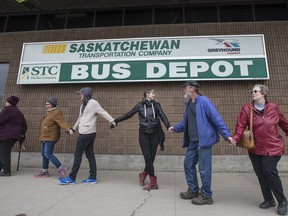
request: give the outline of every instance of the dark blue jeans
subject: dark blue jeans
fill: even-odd
[[[42,163],[42,168],[44,169],[48,169],[49,165],[49,161],[50,161],[54,164],[56,168],[58,168],[62,165],[61,164],[57,157],[53,154],[53,150],[56,143],[56,141],[44,141],[42,144],[42,151],[41,153],[43,158]]]
[[[76,180],[76,177],[81,165],[83,153],[85,152],[87,159],[88,159],[90,171],[89,170],[90,175],[89,178],[94,179],[96,179],[97,173],[97,169],[95,157],[94,152],[94,141],[96,137],[96,133],[91,133],[93,134],[79,134],[78,138],[77,139],[76,148],[74,154],[74,161],[72,169],[69,175],[71,179]]]
[[[190,142],[185,156],[184,163],[184,168],[186,180],[189,187],[192,192],[198,192],[199,190],[199,186],[198,182],[196,166],[198,162],[200,176],[202,184],[201,191],[202,194],[206,197],[212,197],[211,183],[212,177],[212,148],[202,148],[204,149],[199,148],[199,144],[198,141],[196,142]]]

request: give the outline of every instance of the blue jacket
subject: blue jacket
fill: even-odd
[[[199,148],[205,148],[210,147],[215,144],[219,141],[219,136],[218,131],[222,137],[226,140],[231,137],[229,129],[226,126],[221,116],[214,105],[207,96],[198,95],[196,99],[196,118],[198,130],[199,144]],[[188,125],[187,118],[187,109],[191,101],[190,99],[186,104],[186,108],[183,119],[181,122],[173,126],[174,132],[184,132],[182,147],[188,147],[189,143]]]

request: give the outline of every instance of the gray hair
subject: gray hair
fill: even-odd
[[[264,94],[265,101],[267,98],[267,96],[269,92],[269,88],[265,85],[260,84],[256,84],[256,86],[255,84],[253,88],[258,87],[260,88],[260,91],[263,96]]]

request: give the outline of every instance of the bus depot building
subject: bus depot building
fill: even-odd
[[[288,101],[287,97],[288,79],[288,14],[287,1],[223,1],[219,0],[178,2],[170,1],[132,1],[106,1],[101,3],[97,0],[86,4],[67,1],[48,1],[40,0],[19,2],[4,0],[0,2],[0,100],[2,109],[8,96],[14,95],[21,98],[17,106],[24,114],[28,124],[28,129],[20,163],[22,167],[41,167],[41,144],[39,140],[40,124],[46,113],[45,102],[51,96],[55,96],[66,120],[72,127],[78,118],[81,102],[77,93],[82,87],[92,87],[93,96],[114,119],[131,110],[143,97],[143,91],[148,88],[155,89],[157,98],[172,126],[182,120],[185,107],[182,86],[186,80],[197,80],[200,84],[200,92],[210,98],[219,111],[231,133],[234,133],[237,117],[243,104],[252,101],[250,92],[255,84],[266,84],[269,88],[268,100],[276,102],[284,115],[288,118]],[[94,146],[98,168],[116,170],[139,170],[143,168],[144,161],[138,141],[139,120],[136,114],[129,120],[121,123],[111,131],[109,123],[100,116],[97,121],[97,136]],[[251,172],[252,168],[246,150],[232,146],[221,137],[219,142],[213,146],[213,172]],[[183,160],[186,150],[181,147],[183,134],[165,132],[166,138],[164,151],[158,151],[155,163],[155,170],[172,171],[183,171]],[[62,129],[60,138],[55,147],[55,152],[64,163],[72,165],[77,135],[68,136]],[[288,172],[288,158],[287,153],[282,158],[278,166],[280,172]],[[12,165],[16,166],[19,148],[17,143],[13,149]],[[87,160],[83,160],[82,167],[88,167]]]

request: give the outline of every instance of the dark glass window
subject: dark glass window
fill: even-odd
[[[124,25],[147,25],[152,24],[152,8],[150,9],[144,9],[126,10],[125,13],[125,18]]]
[[[183,23],[183,12],[182,8],[176,7],[174,8],[156,8],[154,14],[155,12],[154,20],[154,24],[172,24]]]
[[[250,5],[234,5],[232,6],[219,6],[220,16],[220,22],[244,22],[253,21],[253,17],[252,6]]]
[[[288,11],[287,4],[270,4],[266,5],[255,5],[254,7],[255,13],[255,17],[256,21],[275,21],[288,20]]]
[[[57,14],[43,14],[39,16],[38,26],[37,29],[40,30],[46,30],[59,29],[63,29],[65,28],[65,24],[67,15],[66,13],[59,13]]]
[[[217,8],[216,6],[213,6],[209,7],[186,7],[185,10],[185,22],[188,23],[203,23],[212,22],[216,22],[218,21],[217,12]]]
[[[0,32],[4,32],[5,25],[6,21],[6,17],[0,17]]]
[[[9,64],[7,63],[1,63],[0,61],[0,104],[4,104],[2,103],[3,99],[3,95],[4,97],[7,81],[9,69]]]
[[[13,16],[9,17],[8,22],[7,28],[6,30],[7,32],[22,31],[31,31],[35,30],[36,23],[37,17],[36,15],[28,15],[26,16]]]
[[[77,13],[69,13],[68,18],[67,24],[67,28],[80,28],[93,27],[94,13],[95,12],[79,12]]]
[[[122,26],[123,11],[98,11],[100,12],[96,12],[96,16],[95,25],[97,27],[118,26]]]

